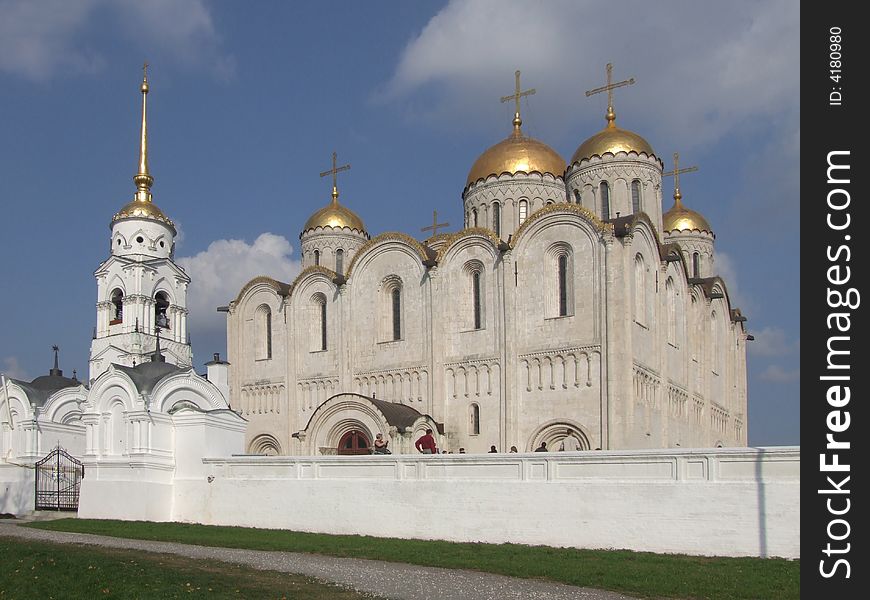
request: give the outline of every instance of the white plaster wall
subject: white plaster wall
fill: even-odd
[[[27,514],[34,510],[35,492],[34,469],[32,465],[28,466],[11,464],[0,464],[0,513],[9,513],[17,516]]]
[[[800,449],[795,447],[691,450],[493,455],[320,457],[315,458],[255,457],[203,459],[203,472],[174,480],[172,520],[329,533],[496,543],[506,542],[584,548],[623,548],[641,551],[733,556],[800,556]]]

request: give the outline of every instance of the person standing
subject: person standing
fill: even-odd
[[[577,451],[581,449],[580,443],[577,439],[572,433],[571,430],[566,430],[566,436],[562,441],[560,447],[560,451]]]
[[[388,448],[389,441],[384,439],[382,433],[377,433],[374,445],[373,454],[391,454],[391,452]]]
[[[416,440],[415,446],[418,451],[424,454],[437,454],[437,448],[432,429],[427,429],[425,434]]]
[[[491,445],[490,450],[489,449],[488,453],[496,453],[498,452],[495,445]]]
[[[542,441],[540,446],[534,451],[536,452],[548,452],[547,445],[545,441]]]

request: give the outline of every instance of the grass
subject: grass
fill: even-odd
[[[518,577],[548,580],[574,585],[612,590],[644,598],[668,598],[718,600],[792,600],[800,597],[799,561],[751,558],[716,558],[620,551],[597,551],[503,544],[499,545],[316,534],[287,531],[185,524],[72,519],[32,523],[28,526],[44,529],[98,534],[126,538],[167,541],[212,546],[311,553],[342,557],[364,558],[429,566],[469,569]]]
[[[217,599],[230,598],[269,598],[301,600],[359,600],[372,597],[296,575],[251,569],[225,563],[205,562],[178,556],[78,545],[58,545],[0,536],[0,554],[3,566],[0,570],[0,599],[92,599],[96,598],[157,599],[208,597]]]

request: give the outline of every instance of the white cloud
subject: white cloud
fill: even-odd
[[[234,59],[220,51],[220,40],[204,0],[188,0],[181,2],[170,0],[47,0],[36,2],[29,0],[1,0],[0,5],[0,69],[36,81],[44,82],[58,74],[73,75],[96,72],[104,66],[108,53],[102,49],[92,47],[87,40],[88,29],[101,19],[108,18],[113,26],[101,28],[101,32],[112,34],[121,42],[134,45],[147,56],[183,66],[204,65],[218,78],[227,79],[234,74]]]
[[[0,368],[0,373],[4,374],[7,378],[12,378],[24,381],[30,381],[30,375],[20,366],[18,358],[14,356],[7,356],[2,359],[2,368]]]
[[[725,282],[731,305],[732,308],[740,308],[744,314],[748,314],[756,312],[757,306],[753,299],[743,293],[740,287],[737,274],[738,270],[733,260],[729,255],[718,250],[715,254],[715,261],[714,270]]]
[[[790,383],[799,380],[800,374],[800,369],[787,370],[778,365],[769,365],[758,377],[763,380],[774,383]]]
[[[270,233],[263,233],[251,245],[242,240],[230,239],[217,240],[211,243],[206,250],[190,257],[181,257],[176,260],[192,279],[188,292],[189,326],[193,336],[225,329],[225,315],[216,312],[216,308],[233,300],[246,282],[259,275],[267,275],[280,281],[290,282],[300,272],[300,262],[290,257],[294,249],[286,238]]]
[[[497,110],[496,98],[511,93],[515,68],[523,70],[525,86],[538,88],[531,104],[537,113],[563,115],[561,126],[602,124],[607,101],[603,95],[587,100],[584,91],[604,84],[604,63],[613,62],[615,78],[637,77],[637,85],[617,91],[616,109],[622,123],[637,122],[639,114],[651,129],[644,132],[653,141],[666,138],[670,146],[659,150],[666,157],[675,148],[685,149],[714,142],[739,125],[761,128],[799,101],[799,5],[789,0],[729,2],[725,3],[671,2],[666,5],[644,1],[605,3],[595,1],[560,0],[532,2],[525,0],[451,0],[404,49],[393,76],[380,95],[386,99],[405,98],[424,88],[427,96],[417,110],[448,121],[470,123]]]
[[[753,355],[767,357],[780,357],[795,354],[799,349],[799,341],[792,341],[784,330],[776,327],[765,327],[758,331],[753,333],[755,340],[747,345],[749,353]]]

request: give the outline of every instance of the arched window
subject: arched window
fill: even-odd
[[[610,219],[610,208],[609,187],[608,182],[602,181],[599,187],[600,191],[600,195],[602,216],[603,219]]]
[[[117,324],[122,322],[123,318],[123,293],[121,289],[117,288],[111,293],[111,301],[113,305],[113,315],[110,324]]]
[[[401,288],[395,287],[391,293],[392,340],[401,340]]]
[[[527,219],[528,213],[528,200],[521,200],[519,203],[519,219],[518,221],[520,225]]]
[[[272,359],[272,319],[271,310],[268,305],[264,304],[258,307],[255,312],[255,341],[257,350],[256,355],[257,360]]]
[[[474,329],[482,329],[481,291],[481,274],[479,270],[474,270],[471,275],[472,283],[473,318],[473,323]]]
[[[558,256],[558,316],[568,316],[568,257],[565,253]]]
[[[475,208],[473,209],[472,210],[472,226],[474,227],[478,227],[478,212],[476,208]]]
[[[717,374],[721,374],[721,368],[719,359],[720,355],[718,345],[719,344],[717,326],[717,315],[715,311],[711,313],[710,322],[710,330],[711,370]]]
[[[166,314],[170,304],[166,293],[161,291],[155,295],[154,312],[154,322],[156,326],[165,329],[170,329],[170,324]]]
[[[321,350],[327,350],[327,306],[325,298],[321,300],[319,309],[320,315],[320,324]]]
[[[676,323],[677,315],[677,304],[676,291],[673,279],[668,277],[665,285],[667,306],[666,310],[667,318],[667,342],[675,346],[677,345],[677,337],[676,333],[677,327]]]
[[[480,409],[478,404],[473,403],[470,405],[469,416],[469,435],[480,435]]]
[[[501,230],[500,223],[500,204],[496,201],[492,206],[492,228],[496,235],[496,236],[500,237]]]
[[[632,181],[631,187],[632,207],[632,212],[636,214],[641,211],[641,189],[640,181],[636,179]]]
[[[343,273],[344,252],[343,249],[337,249],[336,252],[336,267],[335,269],[337,274],[342,275]]]
[[[635,292],[634,297],[635,321],[641,324],[645,324],[646,308],[646,301],[645,276],[646,270],[644,260],[641,254],[638,253],[635,258]]]
[[[318,250],[314,250],[314,264],[317,266],[321,265],[320,264],[320,251]]]
[[[694,252],[692,256],[692,260],[693,278],[700,278],[700,255],[698,252]]]

